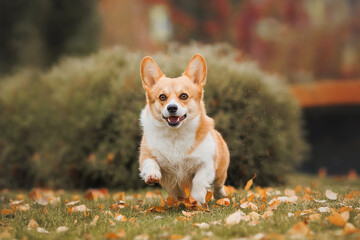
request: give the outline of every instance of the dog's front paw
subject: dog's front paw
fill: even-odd
[[[156,183],[160,183],[159,182],[161,178],[161,174],[160,171],[156,171],[148,172],[145,171],[141,173],[141,177],[142,177],[146,184],[152,185]]]
[[[191,194],[192,198],[193,198],[197,201],[198,205],[204,204],[205,202],[206,194],[207,192],[205,188],[199,188],[201,189],[193,188],[191,192]]]

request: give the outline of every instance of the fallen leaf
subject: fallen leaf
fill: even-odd
[[[271,205],[270,203],[267,209],[271,211],[276,210],[280,203],[280,200],[276,200],[272,202],[271,201]]]
[[[164,218],[163,216],[155,216],[153,220],[156,220]]]
[[[48,234],[49,232],[43,228],[39,227],[37,228],[37,232],[41,233],[45,233]]]
[[[126,238],[126,232],[124,230],[120,229],[119,228],[118,232],[114,233],[105,233],[105,237],[108,239],[113,239]]]
[[[122,222],[126,222],[127,220],[127,219],[124,215],[120,214],[116,214],[118,215],[114,218],[114,220]]]
[[[199,214],[197,213],[201,213],[199,211],[195,211],[189,212],[182,210],[182,214],[185,216],[190,218],[191,217],[194,215]]]
[[[85,212],[92,211],[92,210],[88,208],[83,204],[82,205],[76,206],[71,208],[72,212]]]
[[[352,209],[352,207],[345,206],[347,207],[343,207],[338,210],[340,213],[347,211],[351,211]]]
[[[257,220],[261,217],[260,216],[257,212],[252,211],[254,212],[251,212],[247,215],[249,216],[251,220]]]
[[[18,205],[22,203],[24,200],[16,200],[18,201],[13,201],[9,204],[12,206]]]
[[[296,194],[295,190],[290,189],[286,189],[285,188],[284,193],[287,197],[291,197],[296,196]]]
[[[321,215],[319,213],[315,213],[310,215],[309,215],[308,219],[310,220],[308,221],[317,221],[321,220]]]
[[[143,234],[135,236],[134,240],[149,240],[150,238],[149,234]]]
[[[28,229],[36,229],[40,226],[39,225],[35,219],[34,221],[33,217],[29,222],[28,225]]]
[[[337,193],[330,191],[332,190],[327,189],[325,193],[325,195],[328,199],[332,200],[336,200],[337,198]]]
[[[96,226],[97,222],[99,218],[98,214],[97,216],[96,214],[92,222],[90,222],[90,226]]]
[[[354,233],[359,232],[360,234],[360,229],[357,229],[354,225],[350,223],[346,223],[343,230],[343,235],[353,234]]]
[[[101,188],[103,189],[89,189],[85,195],[84,198],[90,201],[92,200],[97,201],[99,199],[104,200],[109,198],[109,194],[107,189],[105,188]]]
[[[341,216],[344,220],[346,222],[349,220],[350,216],[350,211],[344,211],[340,213]]]
[[[9,215],[13,214],[13,211],[9,209],[2,209],[1,214],[4,215]]]
[[[110,216],[114,216],[112,212],[110,211],[104,211],[103,214],[106,215]]]
[[[223,198],[216,201],[218,202],[215,202],[219,205],[224,206],[230,206],[230,200],[227,198]]]
[[[264,213],[263,213],[262,217],[265,219],[269,218],[269,217],[273,216],[273,211],[269,210],[268,210]]]
[[[289,229],[287,233],[291,236],[294,237],[295,237],[299,238],[308,236],[307,237],[311,236],[310,229],[304,222],[298,222],[298,223],[294,225],[291,229]]]
[[[77,201],[72,201],[65,204],[65,206],[71,206],[75,205],[81,201],[79,200],[75,200]]]
[[[246,217],[246,214],[240,210],[237,211],[230,215],[226,218],[225,223],[228,225],[232,225],[237,224],[242,220],[245,215]]]
[[[328,217],[329,222],[334,225],[338,226],[342,226],[341,227],[345,225],[346,221],[344,219],[340,214],[335,212],[335,213]]]
[[[272,234],[268,234],[263,238],[261,239],[268,240],[285,240],[285,237],[282,235],[278,233],[270,233]]]
[[[148,212],[150,213],[151,212],[166,212],[166,209],[164,207],[158,206],[154,206],[156,207],[151,207],[145,211]]]
[[[253,178],[250,179],[246,184],[244,190],[247,191],[250,189],[253,184],[253,180],[256,176],[256,172],[253,177]]]
[[[31,210],[30,209],[30,205],[28,204],[23,204],[25,205],[20,205],[16,206],[16,209],[22,212],[25,211]]]
[[[309,210],[305,210],[299,211],[294,213],[295,216],[302,216],[313,212],[313,209],[307,209]]]
[[[324,213],[330,213],[331,211],[332,210],[328,207],[319,207],[318,210],[319,212]]]
[[[186,222],[187,222],[187,219],[185,217],[181,216],[182,217],[177,217],[175,218],[174,223],[176,223],[181,220],[181,221]]]
[[[109,218],[109,225],[112,226],[110,227],[115,226],[115,223],[111,220]]]
[[[209,227],[209,224],[205,223],[196,223],[192,224],[196,227],[197,227],[204,230],[207,229],[209,229],[210,225]]]
[[[65,232],[69,230],[70,229],[64,226],[61,226],[56,229],[56,233],[58,233]]]

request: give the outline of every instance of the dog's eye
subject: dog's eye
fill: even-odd
[[[166,95],[162,94],[159,96],[159,98],[161,101],[165,101],[167,99]]]
[[[185,93],[183,93],[178,97],[182,100],[186,100],[188,97],[189,96]]]

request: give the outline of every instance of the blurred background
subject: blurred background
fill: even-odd
[[[303,139],[303,149],[298,151],[302,160],[294,169],[302,172],[338,175],[344,177],[355,177],[360,169],[360,3],[356,0],[184,0],[76,0],[36,0],[32,1],[18,0],[0,0],[0,85],[2,89],[0,127],[1,152],[0,157],[0,170],[5,174],[14,174],[11,178],[0,177],[0,186],[28,187],[39,184],[46,184],[48,175],[29,182],[39,172],[26,173],[28,166],[38,161],[39,166],[50,159],[49,152],[59,155],[65,153],[61,146],[66,143],[73,146],[68,133],[52,133],[58,136],[53,145],[37,147],[48,140],[45,133],[34,140],[36,133],[50,131],[59,127],[47,116],[54,115],[56,110],[63,111],[56,105],[61,97],[55,95],[63,87],[55,85],[61,82],[70,88],[63,92],[70,104],[79,99],[79,104],[93,98],[96,105],[104,99],[93,94],[71,99],[71,92],[76,90],[75,83],[86,85],[88,80],[105,71],[102,64],[115,59],[118,64],[109,69],[117,74],[100,76],[103,85],[109,77],[131,79],[139,82],[138,69],[142,55],[164,53],[157,58],[164,59],[177,55],[169,43],[176,42],[178,46],[185,46],[184,50],[179,51],[189,54],[186,58],[190,59],[192,52],[200,51],[213,52],[201,47],[227,43],[225,47],[212,56],[216,59],[221,51],[227,56],[233,52],[231,60],[240,64],[251,60],[259,71],[275,76],[282,80],[264,84],[284,85],[299,107],[299,138]],[[103,137],[108,122],[114,123],[119,116],[114,117],[112,111],[119,110],[119,92],[111,93],[104,91],[103,95],[114,94],[116,103],[103,118],[95,130],[80,126],[77,136],[98,138],[98,143],[79,147],[81,154],[71,152],[60,160],[68,161],[71,169],[79,161],[91,162],[100,157],[109,163],[125,157],[114,149],[118,147],[109,140],[111,147],[102,150],[98,157],[91,149],[96,149],[105,141]],[[81,187],[105,184],[116,186],[116,180],[112,185],[113,174],[108,175],[95,171],[99,166],[94,164],[94,169],[89,170],[90,180],[77,171],[63,170],[72,179],[78,179],[74,187]],[[97,113],[95,107],[93,112],[85,112],[78,119],[91,118]],[[135,165],[120,164],[120,159],[118,164],[133,173],[137,171]],[[84,70],[83,65],[96,66],[97,71]],[[136,152],[137,131],[131,149]],[[54,95],[54,102],[41,96]],[[131,161],[137,161],[134,154],[127,156]],[[27,174],[17,183],[8,183],[12,181]],[[185,47],[195,43],[199,44],[189,50]],[[123,133],[111,132],[118,137],[124,137]],[[144,102],[139,95],[139,110]],[[60,119],[69,112],[64,113],[56,120],[66,124]],[[266,156],[271,159],[271,154],[264,150]],[[99,135],[92,135],[88,132],[99,132]],[[54,108],[43,106],[46,102]],[[46,126],[48,131],[38,130]],[[121,53],[130,57],[121,58]],[[134,112],[135,123],[138,112]],[[289,138],[282,141],[294,141]]]

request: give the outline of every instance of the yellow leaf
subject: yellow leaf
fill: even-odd
[[[289,228],[288,234],[292,236],[293,237],[300,237],[311,236],[310,229],[304,222],[298,222],[298,223],[294,225],[290,230]]]
[[[255,173],[252,179],[249,180],[246,185],[244,189],[246,191],[248,191],[251,187],[253,184],[253,180],[256,176],[256,173]]]
[[[119,202],[120,200],[125,201],[125,192],[118,192],[113,195],[113,200]]]
[[[33,217],[29,222],[28,224],[28,228],[32,229],[36,229],[40,226],[39,225],[35,219],[34,221]]]
[[[340,214],[335,212],[335,213],[328,217],[329,222],[334,225],[338,226],[342,226],[341,227],[345,225],[346,221],[344,219]]]
[[[316,214],[311,214],[309,217],[309,221],[317,221],[321,219],[321,215],[318,213],[314,213]]]
[[[230,206],[230,200],[227,198],[223,198],[216,201],[218,202],[215,202],[219,205],[224,206]]]
[[[343,235],[354,234],[352,233],[360,232],[360,230],[356,228],[353,224],[349,223],[346,223],[343,230]]]

